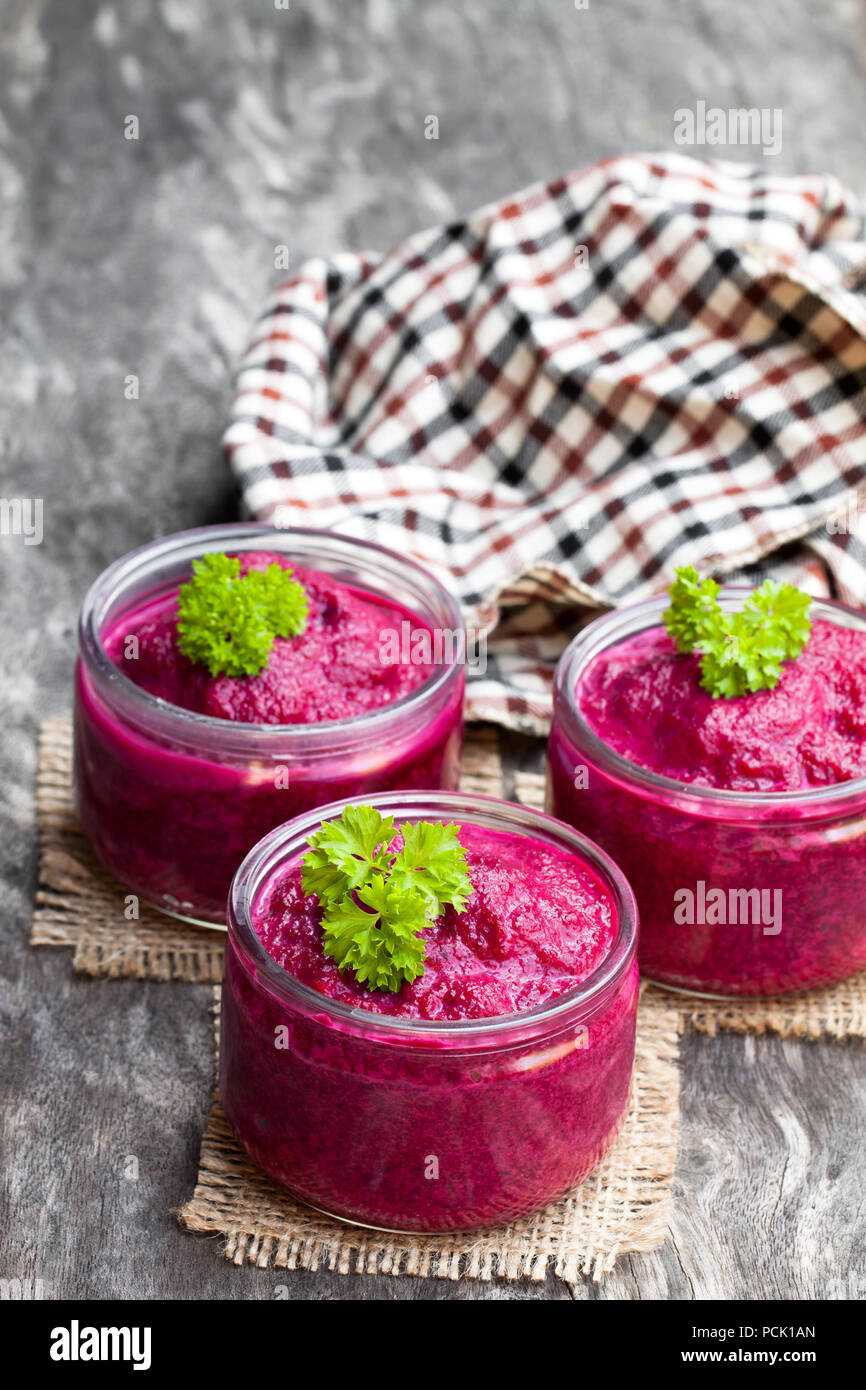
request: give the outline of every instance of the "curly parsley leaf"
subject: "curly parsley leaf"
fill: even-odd
[[[424,822],[396,827],[392,817],[382,817],[376,809],[364,805],[348,807],[340,818],[327,822],[308,839],[310,847],[303,859],[302,885],[305,895],[316,894],[322,907],[323,950],[343,969],[352,969],[358,981],[371,989],[395,991],[423,974],[426,944],[421,934],[450,905],[461,912],[472,892],[463,846],[459,842],[456,825]],[[398,833],[404,842],[399,850],[393,848]]]
[[[669,591],[670,605],[663,616],[668,634],[681,653],[690,653],[709,618],[719,611],[716,597],[721,586],[710,578],[702,580],[696,570],[689,565],[676,569],[676,578]]]
[[[768,579],[750,595],[741,616],[749,628],[764,633],[765,648],[769,650],[772,643],[776,644],[783,660],[795,658],[802,651],[808,639],[811,628],[808,612],[812,599],[794,587]]]
[[[812,626],[808,614],[811,598],[793,586],[768,579],[749,596],[740,612],[724,612],[716,600],[719,587],[713,580],[702,580],[691,566],[677,569],[675,582],[670,589],[670,605],[663,616],[666,629],[681,653],[700,652],[701,684],[712,696],[729,698],[774,688],[780,681],[783,663],[798,656],[806,644]]]
[[[210,552],[192,564],[193,577],[180,587],[178,595],[178,646],[190,660],[206,666],[211,675],[241,676],[258,674],[266,666],[275,638],[292,636],[304,631],[307,622],[308,602],[304,589],[292,576],[291,570],[272,562],[264,571],[250,570],[241,576],[239,558]]]
[[[439,823],[420,823],[402,825],[403,848],[393,861],[391,877],[405,889],[420,891],[429,901],[433,918],[439,917],[445,904],[453,905],[457,911],[463,911],[471,889],[465,867],[465,852],[457,839],[456,826]]]
[[[375,873],[386,873],[391,865],[385,849],[396,833],[392,816],[384,817],[374,808],[363,806],[349,806],[339,819],[325,822],[308,840],[311,848],[303,860],[302,887],[306,895],[315,893],[324,904],[336,901],[370,880]]]

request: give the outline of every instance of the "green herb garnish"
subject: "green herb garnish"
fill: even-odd
[[[812,626],[808,614],[811,598],[793,586],[768,579],[748,596],[742,611],[724,612],[716,599],[721,586],[712,579],[702,580],[693,566],[679,567],[669,592],[670,604],[663,617],[668,634],[681,653],[701,652],[701,684],[713,697],[732,697],[774,688],[780,680],[782,663],[799,656],[807,641]]]
[[[190,660],[205,665],[212,675],[244,676],[257,674],[266,666],[276,636],[289,637],[304,631],[307,622],[308,602],[304,589],[291,575],[291,570],[273,562],[264,570],[250,570],[241,576],[239,558],[217,553],[209,553],[193,563],[193,578],[179,588],[178,646]]]
[[[384,817],[372,806],[349,806],[339,818],[326,823],[308,839],[311,847],[303,859],[302,884],[305,895],[316,894],[322,907],[323,948],[341,969],[351,968],[359,982],[372,989],[398,990],[404,981],[410,982],[423,975],[426,944],[419,934],[438,919],[447,904],[462,912],[473,887],[466,871],[465,851],[457,837],[457,825],[425,822],[396,826],[392,817]],[[405,842],[398,852],[390,847],[398,832]]]

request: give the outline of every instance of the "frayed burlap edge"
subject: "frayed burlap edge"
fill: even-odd
[[[40,848],[39,879],[30,939],[32,945],[73,948],[73,968],[92,977],[168,980],[216,984],[222,979],[224,956],[223,936],[219,930],[199,928],[176,922],[137,900],[96,861],[77,822],[74,807],[72,771],[72,728],[69,716],[50,717],[40,726],[37,780],[37,809]],[[502,796],[503,789],[496,731],[491,728],[473,728],[467,736],[461,788],[468,793]]]
[[[837,986],[802,995],[763,999],[759,1001],[702,1001],[698,1004],[680,1002],[680,1033],[690,1028],[710,1036],[725,1031],[746,1034],[774,1033],[783,1038],[798,1038],[814,1042],[823,1038],[843,1039],[857,1037],[866,1039],[866,974],[862,973]],[[653,985],[654,992],[670,1000],[676,997],[671,993]]]
[[[589,1276],[598,1281],[623,1253],[648,1251],[660,1245],[667,1233],[679,1116],[677,1009],[653,991],[643,994],[639,1014],[635,1074],[630,1107],[617,1142],[600,1166],[576,1192],[533,1217],[487,1231],[444,1236],[392,1235],[344,1224],[301,1205],[257,1170],[237,1146],[217,1098],[203,1139],[195,1194],[177,1214],[183,1225],[192,1232],[222,1236],[224,1256],[238,1265],[249,1263],[258,1267],[481,1280],[544,1280],[550,1271],[568,1284]]]

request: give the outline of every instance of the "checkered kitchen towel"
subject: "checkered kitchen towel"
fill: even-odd
[[[464,220],[419,234],[384,254],[349,254],[309,262],[276,292],[242,363],[225,445],[251,513],[284,525],[309,525],[376,540],[450,577],[471,623],[493,626],[486,672],[470,682],[469,715],[542,732],[549,720],[552,665],[570,633],[601,606],[636,600],[666,586],[676,565],[691,562],[704,571],[754,578],[760,559],[774,551],[773,572],[854,603],[866,603],[866,535],[857,498],[866,492],[866,243],[863,212],[832,177],[779,177],[740,165],[699,161],[678,155],[610,159],[480,210]]]

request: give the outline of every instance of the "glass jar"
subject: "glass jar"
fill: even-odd
[[[394,787],[455,789],[459,779],[465,675],[460,641],[442,642],[442,662],[424,683],[395,702],[352,718],[296,725],[242,723],[192,712],[157,698],[134,683],[109,659],[103,640],[126,617],[170,593],[190,577],[192,561],[209,552],[270,550],[415,613],[435,632],[464,634],[457,601],[421,566],[377,545],[329,533],[256,524],[200,528],[161,539],[126,556],[107,568],[89,590],[81,614],[75,704],[75,788],[79,820],[101,862],[133,893],[163,911],[186,920],[224,927],[227,896],[233,873],[248,850],[274,826],[339,797],[363,798]]]
[[[608,958],[580,985],[546,1005],[504,1016],[445,1023],[384,1015],[338,1002],[294,979],[268,955],[253,926],[256,904],[267,887],[305,852],[307,836],[346,807],[341,802],[276,829],[249,854],[237,874],[230,895],[221,1036],[221,1093],[226,1114],[239,1142],[257,1165],[307,1204],[339,1218],[387,1230],[438,1231],[476,1228],[526,1215],[563,1195],[587,1176],[611,1145],[627,1108],[633,1063],[637,989],[637,919],[633,896],[620,871],[586,838],[546,816],[496,799],[453,794],[394,792],[370,798],[370,803],[401,821],[443,819],[526,836],[528,854],[536,841],[577,854],[609,893],[617,932]]]
[[[548,750],[548,805],[556,815],[592,837],[613,857],[634,888],[641,916],[640,970],[648,977],[673,988],[719,996],[772,996],[833,984],[866,967],[866,778],[800,791],[747,793],[682,783],[642,768],[609,747],[592,731],[579,709],[577,694],[584,673],[601,652],[660,623],[669,599],[663,596],[600,617],[581,632],[560,659],[555,678],[553,725]],[[814,600],[810,614],[846,627],[866,628],[865,616],[834,602]],[[718,600],[728,611],[741,606],[745,589],[723,588]]]

